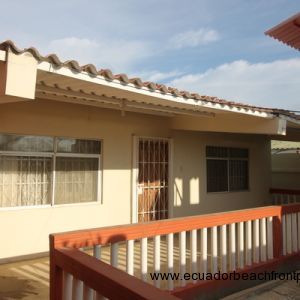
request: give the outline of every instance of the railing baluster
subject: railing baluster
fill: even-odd
[[[100,260],[101,258],[101,245],[95,245],[93,248],[93,256],[98,259]],[[94,292],[94,296],[95,300],[102,300],[106,298],[102,297],[102,295],[98,294],[95,290]]]
[[[298,241],[298,251],[300,251],[300,211],[298,214],[297,212],[298,224],[298,237],[297,235]]]
[[[200,265],[200,269],[201,273],[206,274],[207,272],[207,228],[202,228],[201,231],[201,254]]]
[[[292,213],[291,215],[292,221],[292,250],[293,252],[297,252],[298,245],[297,244],[297,215],[296,213]]]
[[[83,282],[76,278],[73,278],[72,296],[72,299],[77,300],[82,300],[83,292]]]
[[[174,247],[174,237],[173,233],[171,233],[167,235],[167,257],[168,273],[173,273],[174,271],[174,253],[173,255]],[[168,281],[168,288],[169,290],[173,290],[174,289],[174,285],[173,281],[169,276]]]
[[[113,243],[110,248],[111,252],[111,256],[110,261],[112,266],[117,268],[118,266],[118,249],[119,247],[118,243]]]
[[[198,271],[197,264],[197,230],[195,229],[190,231],[190,255],[191,273],[195,273]],[[198,280],[193,280],[193,283],[196,283],[197,281]]]
[[[93,300],[93,290],[91,288],[84,284],[83,287],[83,300]]]
[[[211,272],[213,273],[217,273],[218,271],[218,228],[217,226],[213,226],[211,229]]]
[[[252,264],[252,221],[250,220],[246,222],[246,256],[246,265],[249,266]]]
[[[235,223],[231,223],[229,227],[230,231],[229,230],[230,248],[230,270],[232,271],[236,269],[236,236]]]
[[[266,258],[267,248],[267,244],[266,227],[266,218],[262,218],[261,220],[260,218],[260,251],[261,261],[265,262],[267,260]]]
[[[286,214],[286,232],[287,248],[287,253],[290,254],[292,253],[292,225],[291,214]]]
[[[222,267],[221,269],[223,273],[226,273],[227,271],[227,227],[226,225],[222,225],[221,228],[221,257]]]
[[[287,242],[286,235],[287,237],[286,232],[286,216],[284,213],[282,216],[282,254],[285,255],[287,254]]]
[[[70,274],[66,272],[64,272],[63,275],[63,299],[66,300],[71,300],[72,298],[72,286],[73,276]]]
[[[99,245],[95,245],[93,248],[93,256],[98,259],[102,258],[101,257],[101,246]]]
[[[268,253],[267,257],[269,260],[274,258],[273,249],[273,217],[268,217],[267,222],[267,240],[268,238],[267,247]]]
[[[147,282],[147,278],[148,262],[148,253],[147,238],[142,238],[140,242],[141,249],[140,250],[141,259],[140,263],[141,267],[141,279],[146,282]]]
[[[253,258],[253,262],[255,263],[259,263],[259,252],[260,254],[259,246],[260,242],[259,244],[260,239],[259,234],[259,219],[255,219],[253,223],[254,223],[254,241]]]
[[[240,269],[244,268],[244,222],[239,222],[238,225],[238,266]]]
[[[184,277],[183,279],[184,274],[186,271],[186,232],[184,231],[179,233],[179,238],[180,248],[179,246],[180,253],[180,257],[179,261],[180,265],[180,270],[181,278],[180,282],[181,286],[185,286],[186,284]]]
[[[160,272],[161,264],[160,259],[161,261],[160,254],[160,236],[158,235],[154,237],[154,271],[155,273],[159,273]],[[160,279],[157,279],[154,283],[156,287],[160,288]]]
[[[126,272],[131,275],[134,275],[134,240],[128,240],[126,244]]]

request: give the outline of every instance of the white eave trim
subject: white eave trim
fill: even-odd
[[[183,104],[188,104],[195,107],[214,109],[222,111],[244,114],[259,117],[271,119],[275,117],[272,113],[269,113],[249,108],[250,109],[235,106],[231,106],[224,104],[215,103],[192,99],[193,98],[186,98],[179,96],[175,96],[170,93],[164,93],[157,91],[152,91],[145,87],[137,88],[133,83],[126,84],[122,83],[118,80],[109,80],[104,77],[99,75],[95,76],[92,76],[85,71],[79,72],[74,71],[67,67],[61,66],[63,67],[55,68],[50,62],[38,62],[38,70],[47,72],[68,77],[85,81],[95,84],[97,84],[130,92],[157,98],[157,99],[166,100]]]
[[[297,125],[300,125],[300,120],[284,115],[279,115],[279,119],[280,118],[287,121],[288,122],[290,122]]]

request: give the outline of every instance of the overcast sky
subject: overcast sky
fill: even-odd
[[[110,0],[84,1],[74,0],[28,1],[0,0],[1,10],[0,40],[12,39],[20,48],[34,46],[44,55],[54,52],[63,59],[77,59],[81,64],[94,63],[98,69],[109,68],[118,73],[126,73],[132,76],[139,76],[143,79],[167,84],[178,88],[231,100],[264,106],[300,110],[300,52],[278,42],[264,35],[264,31],[290,16],[300,11],[300,0],[217,0]]]

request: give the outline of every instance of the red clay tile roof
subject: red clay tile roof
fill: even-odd
[[[272,28],[265,32],[265,34],[270,36],[294,48],[298,50],[300,50],[300,13],[297,13],[297,14],[291,17]]]
[[[125,74],[113,74],[111,70],[107,69],[102,69],[98,70],[93,64],[81,65],[75,60],[61,61],[56,54],[50,54],[45,56],[41,55],[37,49],[33,47],[23,49],[19,49],[12,41],[8,40],[0,43],[0,50],[8,51],[9,50],[16,54],[21,54],[25,52],[31,53],[39,62],[45,61],[50,63],[57,67],[66,67],[77,72],[87,72],[90,76],[95,76],[99,75],[108,80],[117,80],[124,84],[132,84],[138,88],[146,87],[151,91],[155,91],[163,93],[169,93],[177,97],[191,98],[191,99],[224,105],[250,110],[254,110],[279,115],[279,114],[288,116],[292,118],[300,120],[300,116],[295,114],[290,111],[281,109],[270,108],[255,106],[247,104],[230,101],[215,97],[205,95],[201,95],[197,93],[191,93],[187,91],[180,91],[175,88],[152,82],[145,82],[138,78],[130,78]]]

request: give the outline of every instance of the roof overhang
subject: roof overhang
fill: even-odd
[[[275,114],[270,110],[224,101],[209,101],[193,97],[186,93],[182,95],[164,89],[160,91],[151,85],[138,86],[133,83],[127,82],[81,70],[75,70],[68,65],[57,66],[50,62],[42,60],[37,60],[29,51],[18,54],[8,51],[0,50],[0,59],[6,78],[0,79],[4,86],[0,95],[0,102],[21,101],[27,100],[44,99],[120,110],[124,112],[128,111],[173,117],[172,124],[177,130],[183,123],[190,124],[193,128],[181,128],[189,130],[201,130],[200,121],[197,126],[193,126],[195,118],[202,117],[214,120],[217,116],[224,124],[224,132],[236,132],[285,135],[287,123],[299,127],[300,121],[291,117]],[[244,131],[239,131],[237,124],[233,124],[226,129],[226,123],[233,121],[248,123],[250,128]],[[13,93],[6,88],[9,84],[19,89]],[[219,127],[212,126],[206,130],[221,131]],[[20,83],[25,77],[26,85]]]
[[[298,50],[300,50],[300,13],[298,13],[284,21],[272,28],[265,32],[265,34],[270,36],[294,48]]]

